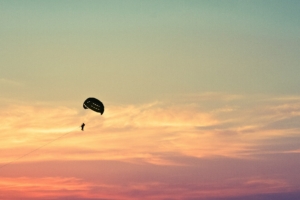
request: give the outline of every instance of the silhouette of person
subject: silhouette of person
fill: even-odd
[[[84,131],[84,127],[85,125],[86,124],[82,123],[81,128],[82,131]]]

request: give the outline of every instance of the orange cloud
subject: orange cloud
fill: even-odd
[[[3,124],[0,128],[1,134],[0,148],[2,152],[2,156],[0,162],[4,163],[17,158],[25,152],[29,152],[66,134],[66,136],[46,146],[34,154],[23,158],[18,161],[65,160],[122,160],[132,162],[139,160],[160,165],[184,165],[184,163],[175,163],[162,155],[166,153],[174,153],[194,157],[208,157],[223,156],[243,159],[255,157],[259,151],[259,146],[262,142],[271,138],[276,139],[287,135],[286,129],[277,129],[273,124],[280,120],[288,120],[299,115],[300,103],[294,99],[278,100],[274,98],[258,97],[248,98],[240,96],[213,93],[197,96],[189,97],[186,103],[175,102],[157,102],[141,105],[108,105],[103,116],[88,110],[81,111],[72,107],[56,107],[44,104],[34,105],[15,104],[18,106],[9,106],[0,112],[0,118]],[[79,125],[84,121],[87,125],[84,132],[80,131]],[[297,127],[294,127],[290,135],[298,134]],[[282,121],[281,124],[289,122]],[[201,102],[200,106],[197,101]]]

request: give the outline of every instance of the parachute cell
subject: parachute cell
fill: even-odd
[[[104,112],[104,106],[102,102],[95,98],[91,97],[87,99],[86,99],[83,104],[84,109],[90,109],[96,112],[98,112],[102,115]]]

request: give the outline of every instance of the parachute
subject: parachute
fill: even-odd
[[[83,106],[84,109],[90,109],[101,114],[101,116],[104,112],[104,106],[102,102],[95,98],[91,97],[89,98],[88,98],[84,101]]]
[[[101,116],[104,112],[104,106],[102,102],[95,98],[91,97],[85,100],[83,104],[84,109],[88,109],[88,108],[92,110],[101,114]],[[4,167],[11,164],[24,157],[28,155],[33,153],[33,152],[37,151],[42,148],[57,140],[58,140],[67,135],[73,132],[73,130],[70,131],[65,133],[66,134],[61,135],[58,137],[51,140],[47,143],[29,152],[24,154],[9,162],[5,163],[1,165],[0,166],[0,170]],[[82,132],[84,129],[85,124],[83,123],[82,123],[81,128]]]

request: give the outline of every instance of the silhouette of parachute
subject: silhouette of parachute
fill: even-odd
[[[84,109],[90,109],[96,112],[98,112],[102,115],[104,112],[104,106],[102,102],[95,98],[91,97],[89,98],[88,98],[84,101],[83,106]]]

